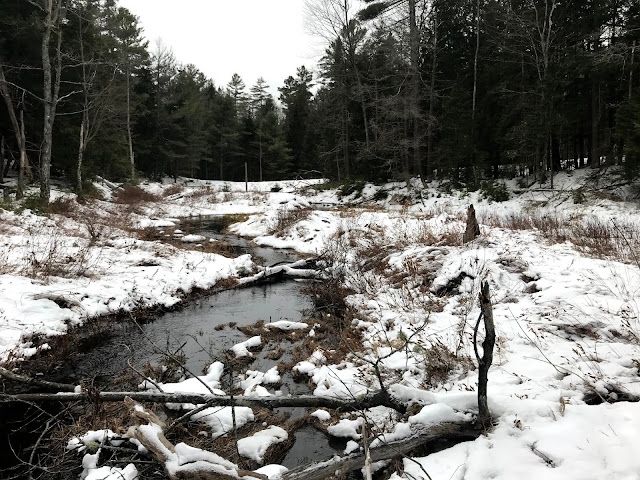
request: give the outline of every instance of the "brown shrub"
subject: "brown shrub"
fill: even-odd
[[[119,203],[133,205],[138,204],[144,202],[149,202],[158,200],[158,196],[150,193],[137,186],[127,185],[118,193],[116,201]]]
[[[166,197],[177,194],[182,193],[185,189],[184,185],[175,183],[166,188],[162,193],[162,197]]]
[[[288,208],[284,207],[279,209],[275,218],[274,223],[270,230],[270,234],[277,236],[283,235],[294,225],[306,219],[310,216],[312,209],[308,208]]]
[[[74,200],[70,198],[59,197],[55,200],[49,204],[49,209],[52,214],[56,214],[68,217],[73,217],[77,214],[78,208],[78,203]]]
[[[191,198],[201,198],[210,195],[215,196],[213,188],[209,186],[204,186],[206,187],[190,189],[187,195]],[[215,200],[214,203],[216,203]]]

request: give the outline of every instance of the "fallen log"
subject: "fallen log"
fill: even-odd
[[[280,264],[271,267],[267,267],[263,270],[255,275],[238,280],[238,287],[246,287],[276,283],[286,280],[293,279],[315,279],[319,278],[320,274],[315,268],[316,258],[298,260],[292,263]]]
[[[207,403],[211,406],[233,406],[255,408],[307,407],[326,408],[344,411],[352,411],[365,409],[377,406],[385,406],[396,410],[402,413],[406,412],[406,406],[397,401],[385,392],[381,390],[370,395],[350,400],[309,395],[258,397],[219,396],[212,394],[188,393],[168,393],[151,391],[137,392],[87,392],[73,393],[69,392],[51,393],[0,394],[0,403],[15,402],[71,402],[80,401],[121,402],[127,397],[139,402],[164,403],[183,404],[181,403],[202,404]]]
[[[48,381],[36,378],[28,377],[17,374],[0,366],[0,376],[15,381],[29,385],[36,386],[43,388],[69,392],[74,392],[77,386]]]
[[[462,441],[473,440],[479,437],[480,433],[472,423],[445,423],[417,432],[414,436],[385,444],[376,448],[371,448],[369,452],[372,462],[376,462],[391,459],[400,455],[405,455],[419,447],[425,446],[436,441],[449,440],[458,440]],[[352,454],[344,457],[339,457],[323,462],[295,468],[282,475],[281,480],[323,480],[332,476],[345,476],[348,472],[363,468],[366,458],[364,454]]]
[[[153,412],[146,410],[130,398],[126,398],[124,401],[137,425],[130,428],[126,436],[138,440],[146,449],[152,453],[163,467],[169,479],[174,480],[184,479],[203,480],[229,480],[245,478],[267,480],[267,476],[238,468],[235,464],[211,452],[192,447],[183,443],[173,445],[165,436],[163,432],[165,425]]]

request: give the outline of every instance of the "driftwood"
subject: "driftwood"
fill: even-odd
[[[492,307],[488,282],[484,281],[482,284],[479,296],[481,311],[475,326],[473,339],[476,358],[479,366],[478,395],[478,404],[479,412],[475,423],[482,428],[488,428],[491,423],[491,417],[488,406],[487,394],[488,372],[493,360],[493,351],[495,343],[495,330]],[[479,355],[477,344],[477,336],[480,322],[484,317],[485,337],[482,344],[483,350],[483,356]]]
[[[193,456],[194,460],[184,463],[180,453],[175,453],[177,449],[191,453],[195,450],[184,444],[174,446],[164,435],[163,430],[166,425],[152,412],[148,411],[127,396],[124,401],[136,423],[135,427],[130,428],[127,436],[137,440],[156,457],[171,480],[184,479],[211,480],[219,480],[241,478],[256,478],[262,480],[267,480],[268,476],[240,469],[231,463],[207,451],[199,450],[200,454]]]
[[[463,243],[465,244],[472,241],[480,235],[480,228],[476,218],[474,206],[470,205],[467,211],[466,229],[463,238]]]
[[[310,395],[258,397],[219,396],[211,394],[187,393],[139,392],[96,392],[92,393],[84,391],[79,393],[34,393],[10,395],[6,394],[0,394],[0,403],[7,402],[46,402],[50,401],[69,402],[80,401],[121,402],[127,397],[139,402],[208,404],[212,406],[230,406],[256,408],[304,407],[327,408],[343,411],[352,411],[361,410],[377,406],[385,406],[404,413],[407,408],[382,391],[378,391],[374,394],[352,400],[346,400]]]
[[[445,423],[426,429],[412,437],[385,444],[379,447],[370,449],[371,462],[376,462],[391,459],[400,455],[405,455],[417,448],[433,442],[444,440],[458,440],[462,441],[475,439],[481,434],[471,423],[458,424],[454,423]],[[323,462],[296,468],[282,475],[281,480],[323,480],[332,476],[344,475],[351,471],[362,468],[366,458],[364,454],[352,454],[347,456],[336,458]]]

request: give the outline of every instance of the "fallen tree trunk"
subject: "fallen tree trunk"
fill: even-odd
[[[40,379],[22,376],[0,366],[0,376],[12,380],[29,385],[37,386],[43,388],[69,392],[74,392],[76,387],[72,385],[46,381]]]
[[[378,406],[385,406],[404,413],[407,407],[396,401],[383,391],[378,391],[371,395],[351,400],[315,396],[311,395],[259,397],[218,396],[211,394],[187,393],[139,392],[98,392],[92,393],[85,391],[79,393],[33,393],[9,395],[0,393],[0,402],[47,402],[51,401],[68,402],[82,401],[121,402],[127,397],[139,402],[166,403],[173,403],[180,404],[184,403],[201,404],[207,403],[211,406],[231,406],[255,408],[306,407],[327,408],[344,411],[360,410]]]
[[[135,427],[130,428],[126,436],[137,439],[146,449],[152,453],[163,467],[169,479],[174,480],[184,479],[203,480],[229,480],[246,478],[267,480],[267,476],[238,468],[235,464],[222,458],[211,452],[192,447],[182,443],[175,445],[168,441],[163,432],[165,425],[153,412],[146,410],[130,398],[126,398],[124,401],[136,423]]]
[[[400,455],[405,455],[417,448],[436,441],[447,440],[475,440],[481,433],[470,423],[457,424],[453,423],[445,423],[426,429],[412,437],[385,444],[379,447],[370,449],[371,462],[375,462],[391,459]],[[300,467],[291,470],[282,475],[281,480],[323,480],[332,476],[344,476],[349,472],[363,467],[366,459],[364,454],[353,454],[348,456],[335,458],[328,461]]]
[[[238,287],[248,287],[258,285],[277,283],[285,280],[294,279],[315,279],[319,278],[320,274],[315,268],[316,258],[299,260],[293,263],[283,264],[267,267],[256,275],[241,279],[238,284]]]

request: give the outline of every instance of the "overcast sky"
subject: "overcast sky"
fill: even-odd
[[[303,16],[304,0],[119,0],[120,4],[139,17],[152,52],[158,37],[171,49],[180,63],[193,63],[218,86],[225,86],[236,71],[243,78],[248,90],[261,75],[270,86],[271,93],[277,97],[277,90],[289,75],[295,75],[296,68],[303,65],[310,69],[315,69],[317,55],[319,51],[318,42],[306,33]]]

